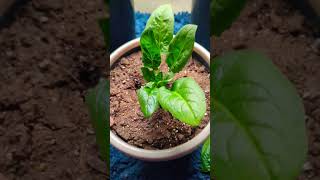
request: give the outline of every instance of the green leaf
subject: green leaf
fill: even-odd
[[[156,9],[151,15],[146,25],[146,29],[149,28],[153,30],[157,45],[161,50],[162,53],[166,53],[168,49],[168,46],[171,41],[173,37],[174,25],[174,17],[173,12],[171,6],[167,4],[168,5],[163,5]]]
[[[93,126],[95,130],[97,143],[99,147],[101,153],[101,157],[107,162],[108,170],[109,173],[109,143],[110,145],[109,138],[109,133],[110,129],[109,124],[109,119],[110,115],[109,110],[109,81],[107,80],[100,80],[99,84],[93,89],[89,90],[89,91],[85,98],[86,105],[88,106],[90,116]]]
[[[238,51],[214,59],[211,71],[212,76],[211,83],[212,103],[213,107],[211,131],[212,130],[214,149],[213,157],[214,161],[214,173],[217,179],[229,179],[246,180],[250,179],[265,180],[289,180],[296,179],[306,158],[307,146],[304,117],[304,109],[301,100],[293,86],[272,63],[272,61],[259,53],[248,51]]]
[[[155,75],[154,71],[149,69],[150,68],[144,67],[142,67],[141,70],[142,73],[144,78],[147,82],[150,82],[155,81]]]
[[[220,36],[222,32],[229,28],[235,19],[239,16],[241,11],[244,7],[246,3],[246,0],[212,0],[211,3],[211,34],[215,36]]]
[[[161,63],[161,57],[160,48],[157,46],[156,41],[154,35],[154,31],[150,28],[146,29],[145,29],[141,36],[140,42],[142,53],[142,59],[144,66],[153,69],[158,69]]]
[[[170,44],[169,47],[169,52],[167,57],[166,62],[168,66],[172,72],[176,73],[182,70],[183,68],[187,63],[192,54],[193,49],[194,45],[196,31],[198,26],[189,24],[181,28]]]
[[[166,85],[171,81],[173,80],[175,74],[172,72],[170,72],[166,74],[165,75],[162,80],[157,81],[157,87],[165,86]]]
[[[158,89],[156,88],[152,88],[145,86],[139,89],[137,93],[139,102],[141,109],[142,113],[143,111],[144,116],[148,118],[149,117],[159,108],[159,105],[157,97],[158,93]]]
[[[206,104],[205,95],[200,86],[191,78],[181,78],[174,82],[171,91],[162,86],[159,90],[158,99],[160,104],[163,109],[170,112],[172,116],[181,121],[192,126],[196,126],[199,125],[206,111]]]
[[[206,173],[210,172],[211,161],[210,158],[211,160],[210,149],[210,136],[205,142],[202,148],[201,153],[201,171]]]

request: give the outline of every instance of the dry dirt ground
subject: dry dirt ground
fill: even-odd
[[[0,30],[0,163],[0,180],[38,180],[57,179],[62,180],[79,179],[106,179],[106,166],[98,157],[97,149],[95,145],[95,138],[84,102],[84,96],[87,89],[94,86],[107,69],[107,57],[102,36],[96,19],[103,16],[103,1],[97,0],[30,0],[14,15],[15,19],[4,28]]]
[[[220,55],[230,50],[250,48],[251,49],[256,49],[263,52],[268,55],[279,68],[294,84],[302,98],[305,106],[306,116],[306,122],[309,144],[308,157],[303,167],[299,180],[320,180],[320,38],[318,33],[310,27],[306,19],[286,1],[282,0],[250,0],[247,6],[239,18],[228,31],[224,32],[222,37],[212,40],[212,45],[215,55]]]

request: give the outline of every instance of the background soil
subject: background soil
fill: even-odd
[[[106,179],[106,166],[98,157],[98,153],[95,144],[95,137],[88,116],[87,110],[83,102],[84,94],[88,88],[94,86],[106,70],[108,61],[103,42],[103,38],[97,23],[98,18],[104,16],[103,7],[103,1],[71,0],[30,0],[14,15],[15,19],[5,28],[0,30],[0,154],[0,180],[36,180],[59,179],[63,180],[78,179]]]
[[[316,32],[311,28],[303,16],[288,3],[290,1],[278,0],[250,0],[247,6],[239,18],[228,31],[224,32],[221,38],[212,39],[212,45],[215,55],[220,55],[230,50],[249,48],[261,51],[268,55],[279,68],[294,84],[298,90],[304,102],[306,113],[306,122],[309,144],[308,158],[304,165],[299,180],[320,180],[320,38]]]
[[[144,118],[144,117],[141,111],[136,92],[145,83],[142,76],[140,68],[142,67],[141,52],[137,52],[122,58],[114,67],[111,71],[110,90],[110,115],[111,119],[110,124],[112,130],[127,142],[138,147],[146,149],[165,149],[173,147],[186,142],[191,139],[203,129],[209,123],[210,103],[210,78],[208,70],[202,64],[191,58],[188,63],[181,72],[176,74],[174,80],[183,77],[192,77],[200,86],[205,91],[207,106],[207,111],[201,123],[198,127],[193,128],[173,118],[170,113],[160,109],[149,118]],[[168,67],[164,64],[159,68],[164,72],[168,72]]]

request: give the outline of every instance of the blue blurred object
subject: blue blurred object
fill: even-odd
[[[110,179],[115,180],[210,180],[209,174],[201,173],[200,168],[200,156],[201,148],[197,149],[196,151],[191,154],[179,159],[165,162],[146,162],[129,157],[119,151],[110,145]],[[144,29],[150,14],[146,13],[136,12],[135,15],[135,36],[139,38]],[[191,22],[191,14],[187,12],[180,12],[175,15],[175,24],[174,31],[176,34],[182,26]]]
[[[135,25],[136,37],[140,37],[144,29],[148,19],[151,16],[149,15],[151,14],[147,13],[136,12],[135,15],[135,20],[136,18]],[[186,24],[192,23],[191,22],[191,14],[187,12],[180,12],[176,14],[175,15],[175,22],[174,33],[176,34],[180,28]]]
[[[134,12],[132,4],[130,0],[111,0],[110,3],[110,22],[111,36],[110,52],[114,51],[116,49],[125,43],[135,38],[135,28],[134,22],[135,24]]]
[[[179,159],[165,162],[146,162],[129,157],[125,155],[110,145],[110,179],[115,180],[210,180],[210,176],[208,174],[204,174],[200,172],[200,148],[191,154]]]
[[[196,37],[196,41],[208,50],[210,51],[210,0],[193,0],[192,16],[191,18],[192,24],[194,24],[198,25],[198,27]]]

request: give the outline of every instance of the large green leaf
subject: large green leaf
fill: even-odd
[[[210,136],[205,142],[202,148],[201,153],[201,171],[206,173],[210,172],[211,162],[210,145]]]
[[[196,31],[198,26],[189,24],[181,28],[170,44],[169,47],[169,52],[167,57],[166,62],[171,71],[175,73],[181,71],[188,61],[191,56],[193,50],[195,38]]]
[[[170,5],[166,3],[166,5],[159,6],[156,10],[154,10],[149,19],[146,25],[146,29],[149,28],[153,30],[157,45],[161,50],[161,52],[166,53],[168,49],[168,46],[171,41],[173,37],[174,25],[174,17],[172,9]]]
[[[229,28],[234,20],[238,17],[241,11],[246,3],[246,0],[211,0],[211,34],[216,36],[220,36],[222,32]]]
[[[154,34],[154,31],[150,28],[146,28],[148,29],[145,29],[141,36],[140,41],[141,48],[142,52],[142,59],[144,66],[153,69],[158,69],[161,63],[161,57],[160,48],[157,46]]]
[[[93,89],[89,90],[89,91],[85,98],[85,101],[89,109],[90,118],[91,118],[93,126],[95,130],[97,143],[99,147],[99,149],[101,153],[101,157],[106,161],[108,169],[107,170],[109,173],[109,143],[110,145],[109,138],[109,129],[110,131],[109,122],[110,111],[109,106],[109,81],[107,80],[101,80],[97,86]]]
[[[162,108],[171,113],[174,117],[183,122],[192,126],[196,126],[199,125],[206,111],[206,106],[205,95],[200,86],[191,78],[181,78],[174,82],[171,91],[162,86],[159,90],[158,99],[160,104]]]
[[[158,89],[156,88],[144,86],[139,89],[137,93],[140,106],[143,113],[145,117],[150,117],[159,107],[158,99],[157,97],[158,93]]]
[[[220,57],[213,59],[212,72],[211,86],[213,111],[212,116],[212,124],[211,128],[213,136],[213,142],[214,146],[213,155],[214,176],[218,179],[227,180],[292,180],[296,178],[300,171],[306,156],[307,148],[304,119],[304,111],[302,103],[296,91],[292,85],[266,57],[258,53],[249,51],[239,51]]]

